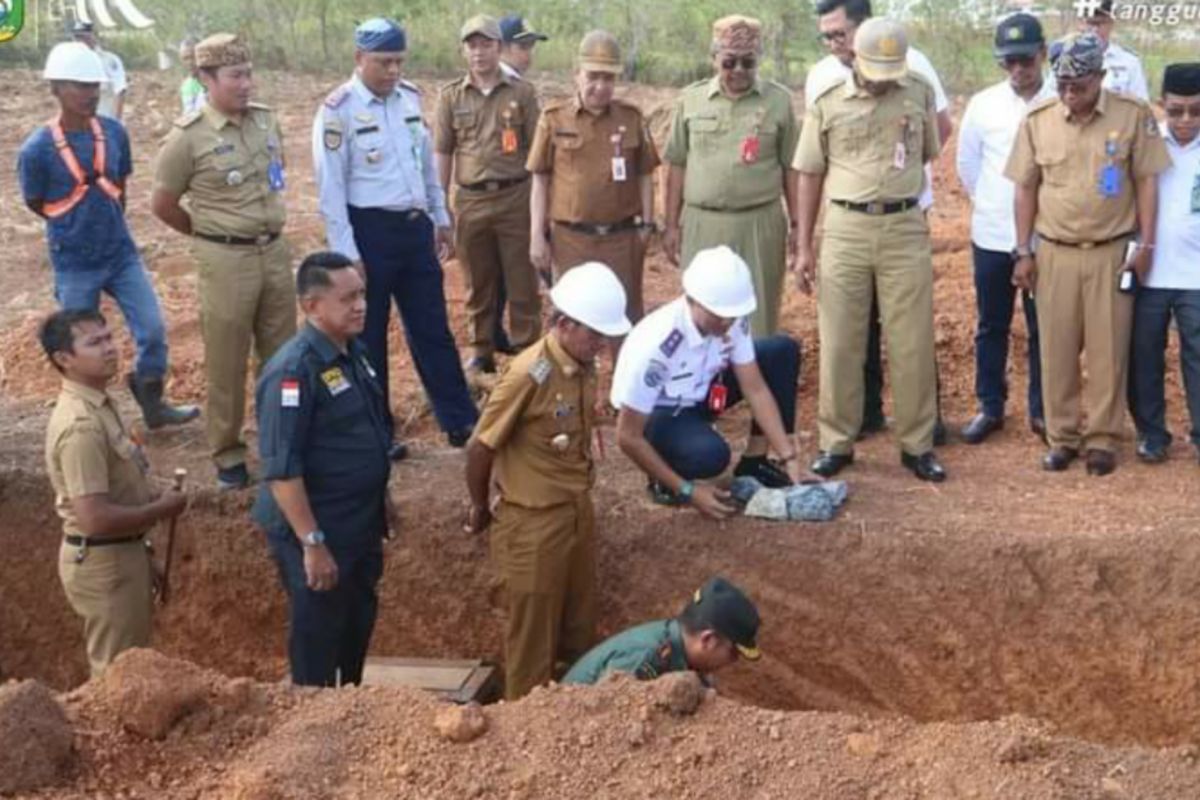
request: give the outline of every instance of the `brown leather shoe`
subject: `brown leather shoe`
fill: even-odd
[[[1088,449],[1086,453],[1086,467],[1088,474],[1096,476],[1104,476],[1113,472],[1116,468],[1116,458],[1114,453],[1110,451],[1098,449]]]
[[[1073,461],[1080,455],[1076,449],[1068,447],[1053,447],[1044,456],[1042,462],[1043,469],[1047,471],[1057,472],[1066,470]]]

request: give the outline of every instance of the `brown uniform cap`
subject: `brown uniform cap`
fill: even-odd
[[[586,34],[581,41],[578,53],[579,68],[588,72],[607,72],[620,75],[623,71],[620,47],[615,37],[606,31],[596,30]]]
[[[738,52],[751,51],[759,51],[762,47],[762,23],[757,19],[740,15],[730,15],[717,20],[713,25],[713,41],[718,49]]]
[[[251,54],[247,45],[242,42],[236,34],[224,33],[219,33],[210,36],[198,43],[195,47],[194,55],[196,67],[201,69],[244,64],[251,61]]]
[[[470,37],[477,34],[496,41],[502,41],[502,35],[499,23],[494,17],[486,15],[476,15],[465,22],[460,31],[460,41],[465,41]]]

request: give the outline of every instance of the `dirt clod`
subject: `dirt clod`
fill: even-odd
[[[75,758],[72,742],[72,729],[62,708],[48,689],[37,681],[27,680],[0,685],[0,794],[41,789],[58,784],[70,774]]]
[[[454,743],[467,743],[481,736],[488,729],[488,720],[481,707],[473,702],[465,705],[446,707],[438,712],[434,721],[434,727],[441,738]]]
[[[204,706],[208,693],[207,682],[201,669],[188,662],[172,659],[152,650],[134,649],[121,654],[106,671],[102,678],[100,691],[124,728],[145,738],[163,739],[179,719]],[[197,722],[194,732],[199,733],[211,726],[208,717]]]
[[[668,673],[653,682],[656,704],[676,715],[692,715],[703,701],[705,688],[695,672],[684,672]]]

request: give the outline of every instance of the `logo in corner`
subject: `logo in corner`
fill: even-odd
[[[0,43],[4,43],[16,37],[24,26],[25,18],[25,0],[0,0]]]

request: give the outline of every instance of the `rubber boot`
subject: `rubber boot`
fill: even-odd
[[[200,407],[193,405],[172,406],[163,401],[164,385],[161,378],[135,378],[134,374],[129,374],[126,379],[131,392],[141,408],[144,420],[148,428],[153,430],[166,426],[182,425],[195,419],[200,415]]]

